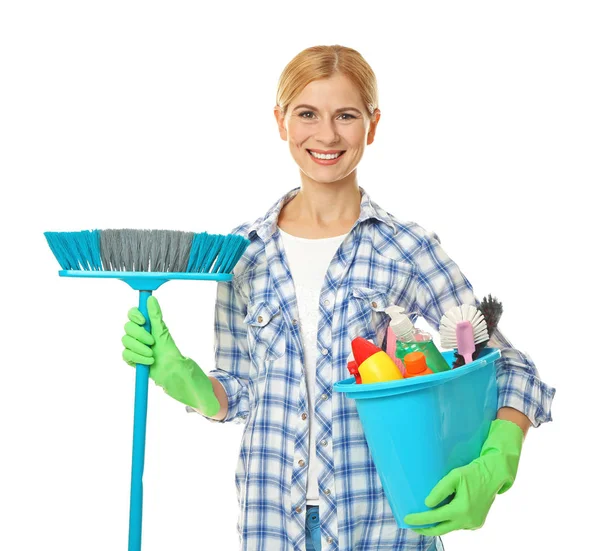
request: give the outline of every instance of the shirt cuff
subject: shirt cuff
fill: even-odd
[[[244,424],[247,419],[249,411],[249,402],[247,385],[242,383],[239,379],[229,373],[219,370],[208,372],[207,377],[213,377],[221,383],[225,391],[228,401],[228,407],[226,416],[221,420],[217,420],[206,416],[196,409],[186,406],[187,413],[197,413],[211,422],[216,423],[223,423],[232,422],[236,424]]]
[[[503,356],[496,361],[498,389],[498,408],[509,407],[516,409],[528,417],[534,428],[545,422],[552,422],[551,406],[556,390],[542,381],[537,374],[537,370],[524,354],[517,353],[513,359],[514,351],[502,350]]]

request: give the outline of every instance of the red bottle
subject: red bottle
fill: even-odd
[[[354,376],[356,380],[356,384],[362,384],[361,376],[359,371],[357,362],[353,360],[351,360],[350,362],[349,360],[347,367],[350,373]]]

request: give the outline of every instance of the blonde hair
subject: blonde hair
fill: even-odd
[[[341,73],[352,81],[359,91],[361,97],[371,117],[378,106],[378,92],[376,78],[372,69],[359,52],[353,49],[339,45],[309,47],[297,54],[285,67],[279,79],[276,97],[276,103],[285,115],[292,100],[311,82],[315,80],[330,77],[337,73]]]

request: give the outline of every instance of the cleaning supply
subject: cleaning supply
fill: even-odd
[[[221,235],[163,230],[110,229],[73,232],[44,232],[46,239],[51,250],[62,268],[58,274],[63,277],[119,278],[139,292],[139,309],[145,320],[144,329],[150,330],[147,306],[147,301],[151,294],[165,282],[174,279],[186,279],[228,281],[232,279],[232,271],[250,243],[245,237],[238,235]],[[146,430],[149,366],[137,363],[136,370],[129,530],[129,551],[141,551],[142,522],[143,474]],[[208,409],[216,407],[213,402]]]
[[[349,372],[354,376],[357,384],[362,384],[362,381],[357,362],[354,360],[350,360],[348,363],[347,367]]]
[[[468,304],[462,304],[447,311],[442,317],[440,321],[440,328],[441,346],[444,348],[457,348],[459,354],[464,358],[464,363],[468,363],[472,361],[475,350],[475,344],[489,340],[486,323],[482,313],[478,310],[476,306]]]
[[[397,339],[392,328],[388,325],[386,336],[386,352],[392,359],[403,375],[405,375],[405,366],[400,358],[396,357],[396,353]]]
[[[426,375],[433,374],[432,370],[427,367],[425,355],[421,352],[417,351],[406,354],[404,357],[406,372],[405,377],[408,378]]]
[[[355,337],[351,343],[352,349],[363,384],[403,379],[403,377],[400,371],[393,361],[381,348],[361,337]]]
[[[472,362],[472,356],[475,351],[474,331],[470,322],[468,320],[457,322],[456,331],[457,351],[463,357],[465,364]]]
[[[437,373],[450,370],[450,366],[434,344],[431,334],[414,327],[404,308],[394,305],[386,308],[385,312],[390,316],[391,320],[389,325],[392,329],[397,338],[396,351],[395,355],[403,361],[406,354],[417,351],[422,352],[426,358],[427,366],[435,373]]]
[[[500,350],[487,348],[480,357],[463,368],[380,384],[356,384],[353,376],[333,384],[333,391],[342,393],[354,402],[372,458],[394,517],[400,528],[413,529],[403,520],[407,514],[424,512],[426,498],[441,479],[455,468],[467,465],[479,457],[483,444],[488,436],[491,424],[498,412],[498,389],[496,375],[496,367],[501,355]],[[443,356],[449,365],[453,356],[453,351],[444,351]]]
[[[455,530],[480,528],[484,523],[496,495],[506,492],[513,484],[516,477],[524,436],[523,430],[516,424],[508,420],[496,419],[491,423],[488,435],[477,458],[467,465],[453,469],[436,485],[425,500],[425,506],[432,508],[453,494],[453,498],[446,504],[428,511],[406,515],[403,521],[413,526],[412,530],[426,536],[439,536]],[[418,525],[428,525],[438,523],[433,527],[420,529]]]
[[[351,351],[347,359],[347,368],[350,373],[354,376],[357,384],[362,384],[362,381],[360,373],[358,369],[358,364],[355,360],[352,351]]]
[[[481,352],[488,344],[497,327],[503,311],[502,303],[495,298],[490,293],[488,297],[484,297],[478,307],[485,320],[489,337],[488,339],[475,344],[475,351],[472,356],[473,361],[477,358]],[[464,358],[456,350],[453,364],[453,368],[459,367],[464,365]]]

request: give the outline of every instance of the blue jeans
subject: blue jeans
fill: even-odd
[[[319,511],[318,506],[312,506],[308,505],[306,512],[306,526],[305,530],[306,544],[306,551],[321,551],[320,527],[319,518]],[[428,551],[437,551],[436,542],[434,542]],[[444,549],[443,548],[440,540],[440,549]]]
[[[321,551],[320,526],[319,519],[318,506],[312,506],[308,505],[306,512],[306,527],[305,531],[306,543],[306,551]]]

